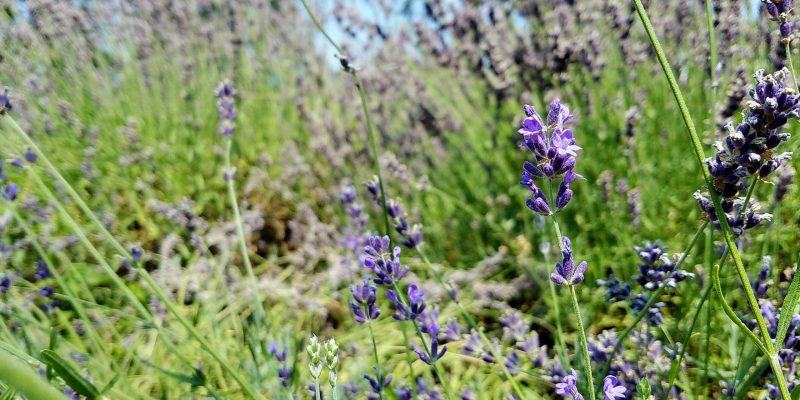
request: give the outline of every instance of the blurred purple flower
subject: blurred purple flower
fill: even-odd
[[[625,399],[627,390],[623,384],[614,376],[609,375],[604,379],[603,388],[604,400],[614,400],[618,398]]]
[[[555,387],[556,389],[556,394],[557,394],[565,398],[570,398],[574,400],[584,400],[583,396],[578,392],[577,385],[578,379],[576,371],[572,369],[570,374],[566,375],[560,383],[556,383]]]

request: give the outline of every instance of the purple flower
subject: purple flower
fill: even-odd
[[[377,287],[372,285],[369,283],[371,278],[368,275],[365,279],[363,284],[357,284],[350,289],[355,301],[350,303],[350,307],[354,315],[355,321],[360,324],[377,318],[380,314],[380,309],[375,305]]]
[[[227,80],[221,83],[220,83],[216,90],[217,108],[220,121],[219,132],[222,136],[230,138],[234,133],[236,113],[234,102],[234,98],[235,92],[231,82]]]
[[[623,386],[617,377],[609,375],[604,380],[603,388],[604,400],[614,400],[618,398],[624,398],[627,396],[625,394],[627,390],[624,385]]]
[[[384,392],[384,389],[388,388],[392,381],[392,376],[388,375],[384,380],[380,380],[380,378],[375,378],[369,375],[365,374],[364,377],[368,382],[371,388],[372,392],[368,394],[368,399],[378,399],[380,393]]]
[[[523,143],[534,155],[536,159],[536,165],[530,164],[532,176],[552,178],[563,174],[572,168],[575,164],[575,158],[580,148],[575,143],[572,131],[564,125],[573,117],[568,108],[557,99],[550,104],[546,126],[533,107],[525,104],[524,109],[526,116],[518,133],[523,137]],[[548,136],[549,131],[553,132]]]
[[[388,236],[373,236],[367,239],[367,244],[364,249],[365,257],[363,263],[364,267],[372,270],[375,274],[374,282],[377,284],[391,286],[396,282],[404,277],[408,272],[410,268],[401,265],[399,256],[401,251],[399,247],[394,248],[391,255],[387,254],[390,243]]]
[[[597,280],[598,285],[604,286],[606,289],[606,295],[608,300],[612,302],[624,301],[630,296],[631,290],[631,284],[621,282],[615,275],[611,274],[607,280]]]
[[[13,106],[10,100],[9,92],[7,88],[0,94],[0,115],[3,115],[13,110]]]
[[[17,198],[19,190],[19,186],[13,182],[9,182],[7,185],[2,188],[2,196],[8,201],[13,201]]]
[[[792,10],[792,0],[762,0],[765,6],[765,8],[770,17],[777,20],[778,19],[785,18],[785,15],[782,18],[782,14],[787,14]]]
[[[662,246],[658,240],[654,243],[646,242],[641,247],[635,246],[634,249],[639,256],[642,262],[639,266],[640,275],[635,276],[634,279],[641,285],[648,290],[653,291],[657,289],[663,284],[671,288],[675,288],[678,282],[693,278],[694,274],[681,269],[677,269],[677,262],[671,259],[665,252],[666,248]]]
[[[526,201],[526,206],[533,211],[544,216],[548,216],[552,214],[549,204],[542,190],[538,188],[532,176],[527,171],[523,171],[520,183],[522,186],[526,186],[531,191],[531,195]],[[525,166],[533,164],[526,162]]]
[[[415,284],[410,284],[407,290],[409,304],[407,305],[398,297],[394,290],[388,290],[386,294],[388,298],[392,301],[397,311],[392,317],[397,320],[401,321],[408,320],[414,320],[426,309],[426,303],[424,299],[424,290],[420,288]]]
[[[48,265],[42,260],[38,260],[36,266],[36,271],[32,279],[34,282],[46,279],[52,277]]]
[[[661,311],[661,308],[666,306],[666,303],[662,302],[656,302],[650,306],[650,307],[647,311],[647,322],[652,326],[659,326],[664,322],[664,317]],[[637,313],[642,312],[647,304],[647,296],[643,294],[639,294],[631,298],[631,309]]]
[[[561,382],[555,385],[556,390],[556,394],[557,394],[565,398],[570,398],[574,400],[584,400],[583,396],[579,393],[577,387],[577,383],[578,379],[576,371],[572,369],[570,374],[565,376]]]
[[[38,157],[36,156],[38,155],[29,149],[26,149],[23,155],[26,161],[31,164],[36,162]]]
[[[574,192],[569,188],[575,179],[582,177],[573,171],[576,161],[577,153],[581,148],[576,145],[572,130],[566,127],[566,123],[573,117],[568,108],[557,99],[550,104],[546,125],[534,108],[528,105],[524,106],[526,116],[518,132],[522,137],[522,145],[533,153],[536,162],[526,161],[523,165],[522,177],[520,184],[528,188],[531,192],[530,198],[526,200],[526,205],[533,211],[542,215],[551,215],[553,211],[550,201],[555,202],[555,212],[563,209],[570,202]],[[551,180],[559,176],[563,176],[556,198],[548,200],[540,188],[536,185],[535,180],[542,178]]]
[[[277,361],[282,362],[286,362],[287,350],[285,344],[281,350],[279,350],[277,342],[271,341],[268,347],[268,352],[274,356]]]
[[[563,249],[562,254],[563,258],[562,262],[557,264],[555,268],[556,272],[552,273],[550,277],[552,281],[559,285],[574,285],[584,281],[584,273],[588,265],[586,261],[581,262],[577,267],[575,267],[571,248],[571,243],[568,237],[564,236],[562,238]]]
[[[414,351],[424,363],[431,365],[443,357],[447,350],[447,346],[442,346],[441,350],[439,350],[439,346],[438,339],[432,336],[431,340],[430,351],[427,353],[419,349],[415,348]]]

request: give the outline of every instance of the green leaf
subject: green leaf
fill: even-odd
[[[795,309],[800,299],[800,278],[798,273],[796,271],[790,285],[788,293],[784,300],[781,310],[776,339],[776,344],[780,347],[784,341]]]
[[[176,372],[165,369],[146,361],[143,361],[144,364],[154,369],[160,373],[175,380],[189,384],[193,387],[199,387],[205,385],[205,377],[203,373],[199,370],[194,370],[195,374],[192,376]]]
[[[791,393],[791,400],[799,400],[800,398],[800,386],[798,386],[794,388]]]
[[[87,399],[94,399],[100,396],[100,393],[95,386],[82,377],[70,364],[56,353],[48,348],[40,352],[41,360],[59,376],[63,379],[65,383],[77,393],[87,397]]]

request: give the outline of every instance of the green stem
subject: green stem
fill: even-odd
[[[557,332],[556,342],[557,350],[562,361],[568,367],[569,360],[566,356],[566,347],[564,343],[560,306],[558,301],[555,284],[552,280],[548,279],[551,296],[551,301],[552,301],[556,319],[556,334]]]
[[[378,179],[381,195],[381,203],[383,210],[384,227],[385,229],[384,234],[389,236],[390,228],[387,204],[377,148],[377,140],[374,125],[369,110],[365,92],[361,81],[356,70],[351,66],[346,66],[345,69],[352,77],[357,90],[367,126],[370,149],[373,157],[375,173]],[[344,57],[343,51],[330,36],[323,27],[319,20],[315,16],[308,5],[306,0],[300,0],[305,10],[316,27],[336,50],[339,57]]]
[[[24,364],[6,352],[0,350],[0,380],[12,387],[29,399],[65,399],[66,397],[47,382],[32,370],[29,366]]]
[[[706,22],[708,34],[709,46],[709,73],[712,83],[712,96],[715,96],[716,86],[714,83],[715,79],[715,70],[718,62],[717,59],[717,53],[718,51],[713,26],[713,9],[712,0],[705,0]],[[715,101],[713,103],[715,106]],[[714,108],[712,108],[713,113]]]
[[[701,142],[695,128],[691,115],[669,64],[644,7],[641,0],[632,0],[666,77],[689,134],[695,156],[704,178],[710,196],[719,219],[723,237],[729,249],[740,280],[745,291],[748,303],[756,319],[766,349],[765,356],[772,358],[777,356],[759,306],[748,277],[746,269],[736,246],[734,236],[725,216],[719,196],[716,191],[710,173],[703,163],[705,156]],[[778,386],[783,398],[788,399],[789,393],[785,377],[781,368],[774,369],[775,364],[770,362]]]
[[[376,378],[379,383],[382,387],[383,382],[381,365],[380,364],[376,342],[374,333],[372,327],[372,320],[368,318],[367,324],[369,331],[371,339],[376,371]],[[383,389],[378,393],[379,399],[383,400]],[[369,311],[367,307],[365,307],[365,313],[369,318]]]
[[[414,372],[413,364],[414,358],[413,360],[413,356],[410,351],[405,351],[405,360],[408,366],[409,370],[409,376],[416,376]],[[407,346],[409,342],[410,344],[407,326],[406,324],[401,324],[401,330],[403,341]],[[411,384],[415,393],[417,390],[417,383],[415,379],[411,379]]]
[[[138,263],[132,258],[128,250],[112,235],[70,184],[59,172],[37,145],[16,123],[9,115],[0,115],[0,131],[15,132],[34,151],[50,173],[70,197],[114,248],[135,267],[139,267]],[[213,346],[189,322],[152,277],[146,269],[138,268],[139,275],[168,310],[209,355],[237,382],[248,397],[261,400],[265,398],[259,394],[231,367],[229,362],[223,359]],[[120,287],[140,313],[147,318],[152,318],[148,310],[140,303],[123,281]],[[82,232],[79,226],[73,220],[74,228],[79,236],[83,235],[85,240],[89,245],[90,252],[94,248]],[[62,214],[69,215],[56,197],[53,203],[62,210]],[[121,280],[113,273],[110,277],[118,286]],[[104,261],[102,255],[98,253],[94,255]]]
[[[577,322],[584,362],[585,372],[587,379],[588,388],[591,400],[595,400],[595,388],[591,365],[591,360],[588,349],[588,343],[586,338],[586,334],[580,310],[574,285],[568,285],[569,287],[572,303]],[[555,212],[550,215],[559,248],[562,252],[565,250],[559,223],[558,223]],[[548,179],[548,188],[551,206],[555,204],[555,199],[553,193],[552,181]]]
[[[720,264],[716,264],[712,270],[712,283],[720,301],[723,310],[730,320],[736,324],[740,329],[746,333],[749,338],[753,341],[757,348],[763,353],[768,353],[769,351],[764,345],[757,335],[750,330],[735,313],[733,309],[728,305],[724,297],[719,278]]]
[[[225,164],[225,178],[229,201],[233,211],[239,246],[240,251],[248,278],[250,282],[257,314],[255,317],[256,338],[259,338],[262,333],[263,324],[266,318],[266,314],[264,310],[257,279],[254,273],[248,249],[240,211],[234,185],[234,171],[231,169],[230,156],[232,144],[232,139],[228,138],[226,147]]]
[[[795,70],[793,64],[793,58],[791,52],[791,47],[790,42],[786,42],[785,44],[786,58],[790,71],[792,75],[792,79],[795,83],[795,90],[800,93],[800,85],[798,82],[797,75],[795,74]]]
[[[595,399],[595,388],[592,374],[591,363],[591,358],[589,354],[587,340],[585,330],[575,289],[575,285],[568,285],[573,308],[575,313],[578,332],[581,344],[581,350],[583,354],[584,363],[590,397],[593,400]]]

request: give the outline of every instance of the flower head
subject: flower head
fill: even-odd
[[[555,272],[551,274],[550,279],[558,285],[574,285],[584,281],[584,273],[588,265],[586,261],[581,262],[577,267],[574,264],[571,247],[571,243],[568,237],[564,236],[562,238],[562,244],[563,248],[562,253],[563,258],[562,262],[557,264],[555,268]]]
[[[357,284],[350,289],[355,301],[350,303],[350,307],[354,315],[354,318],[357,323],[364,323],[370,320],[376,319],[380,314],[380,310],[376,305],[376,295],[377,287],[370,283],[372,277],[368,276],[365,279],[363,284]]]
[[[236,113],[234,102],[235,91],[231,82],[227,80],[221,83],[220,83],[216,90],[215,95],[217,99],[217,108],[220,120],[219,133],[225,137],[231,137],[234,132]]]
[[[534,162],[526,161],[523,165],[522,177],[520,183],[531,191],[530,197],[525,204],[534,212],[547,216],[566,207],[573,195],[570,185],[578,178],[583,178],[573,171],[576,161],[577,153],[581,148],[577,146],[571,129],[567,127],[567,123],[573,117],[568,108],[557,99],[550,103],[546,123],[532,106],[525,105],[524,109],[526,116],[518,132],[522,137],[522,147],[531,151],[534,157]],[[547,179],[552,180],[562,175],[562,180],[555,198],[548,200],[542,191],[535,183],[536,179]],[[556,202],[551,206],[550,201]]]
[[[618,398],[625,398],[627,390],[622,384],[617,377],[610,375],[604,379],[603,388],[604,400],[614,400]]]
[[[556,389],[556,394],[557,394],[565,398],[570,398],[574,400],[584,400],[583,396],[578,392],[577,385],[578,379],[576,371],[572,369],[570,374],[566,375],[560,383],[556,383],[555,387]]]
[[[389,236],[373,236],[367,239],[367,244],[364,249],[365,256],[363,263],[364,267],[372,270],[375,274],[374,282],[377,284],[391,286],[396,282],[403,278],[408,272],[410,268],[401,265],[399,256],[401,251],[399,247],[395,247],[390,255],[388,251],[390,244]]]
[[[575,143],[572,130],[566,127],[566,123],[573,117],[568,108],[557,99],[550,104],[546,125],[532,106],[525,105],[524,109],[526,116],[518,132],[522,137],[524,146],[528,148],[534,155],[536,159],[536,165],[530,164],[533,168],[532,175],[536,177],[545,177],[550,178],[564,174],[575,165],[575,158],[580,148]]]

